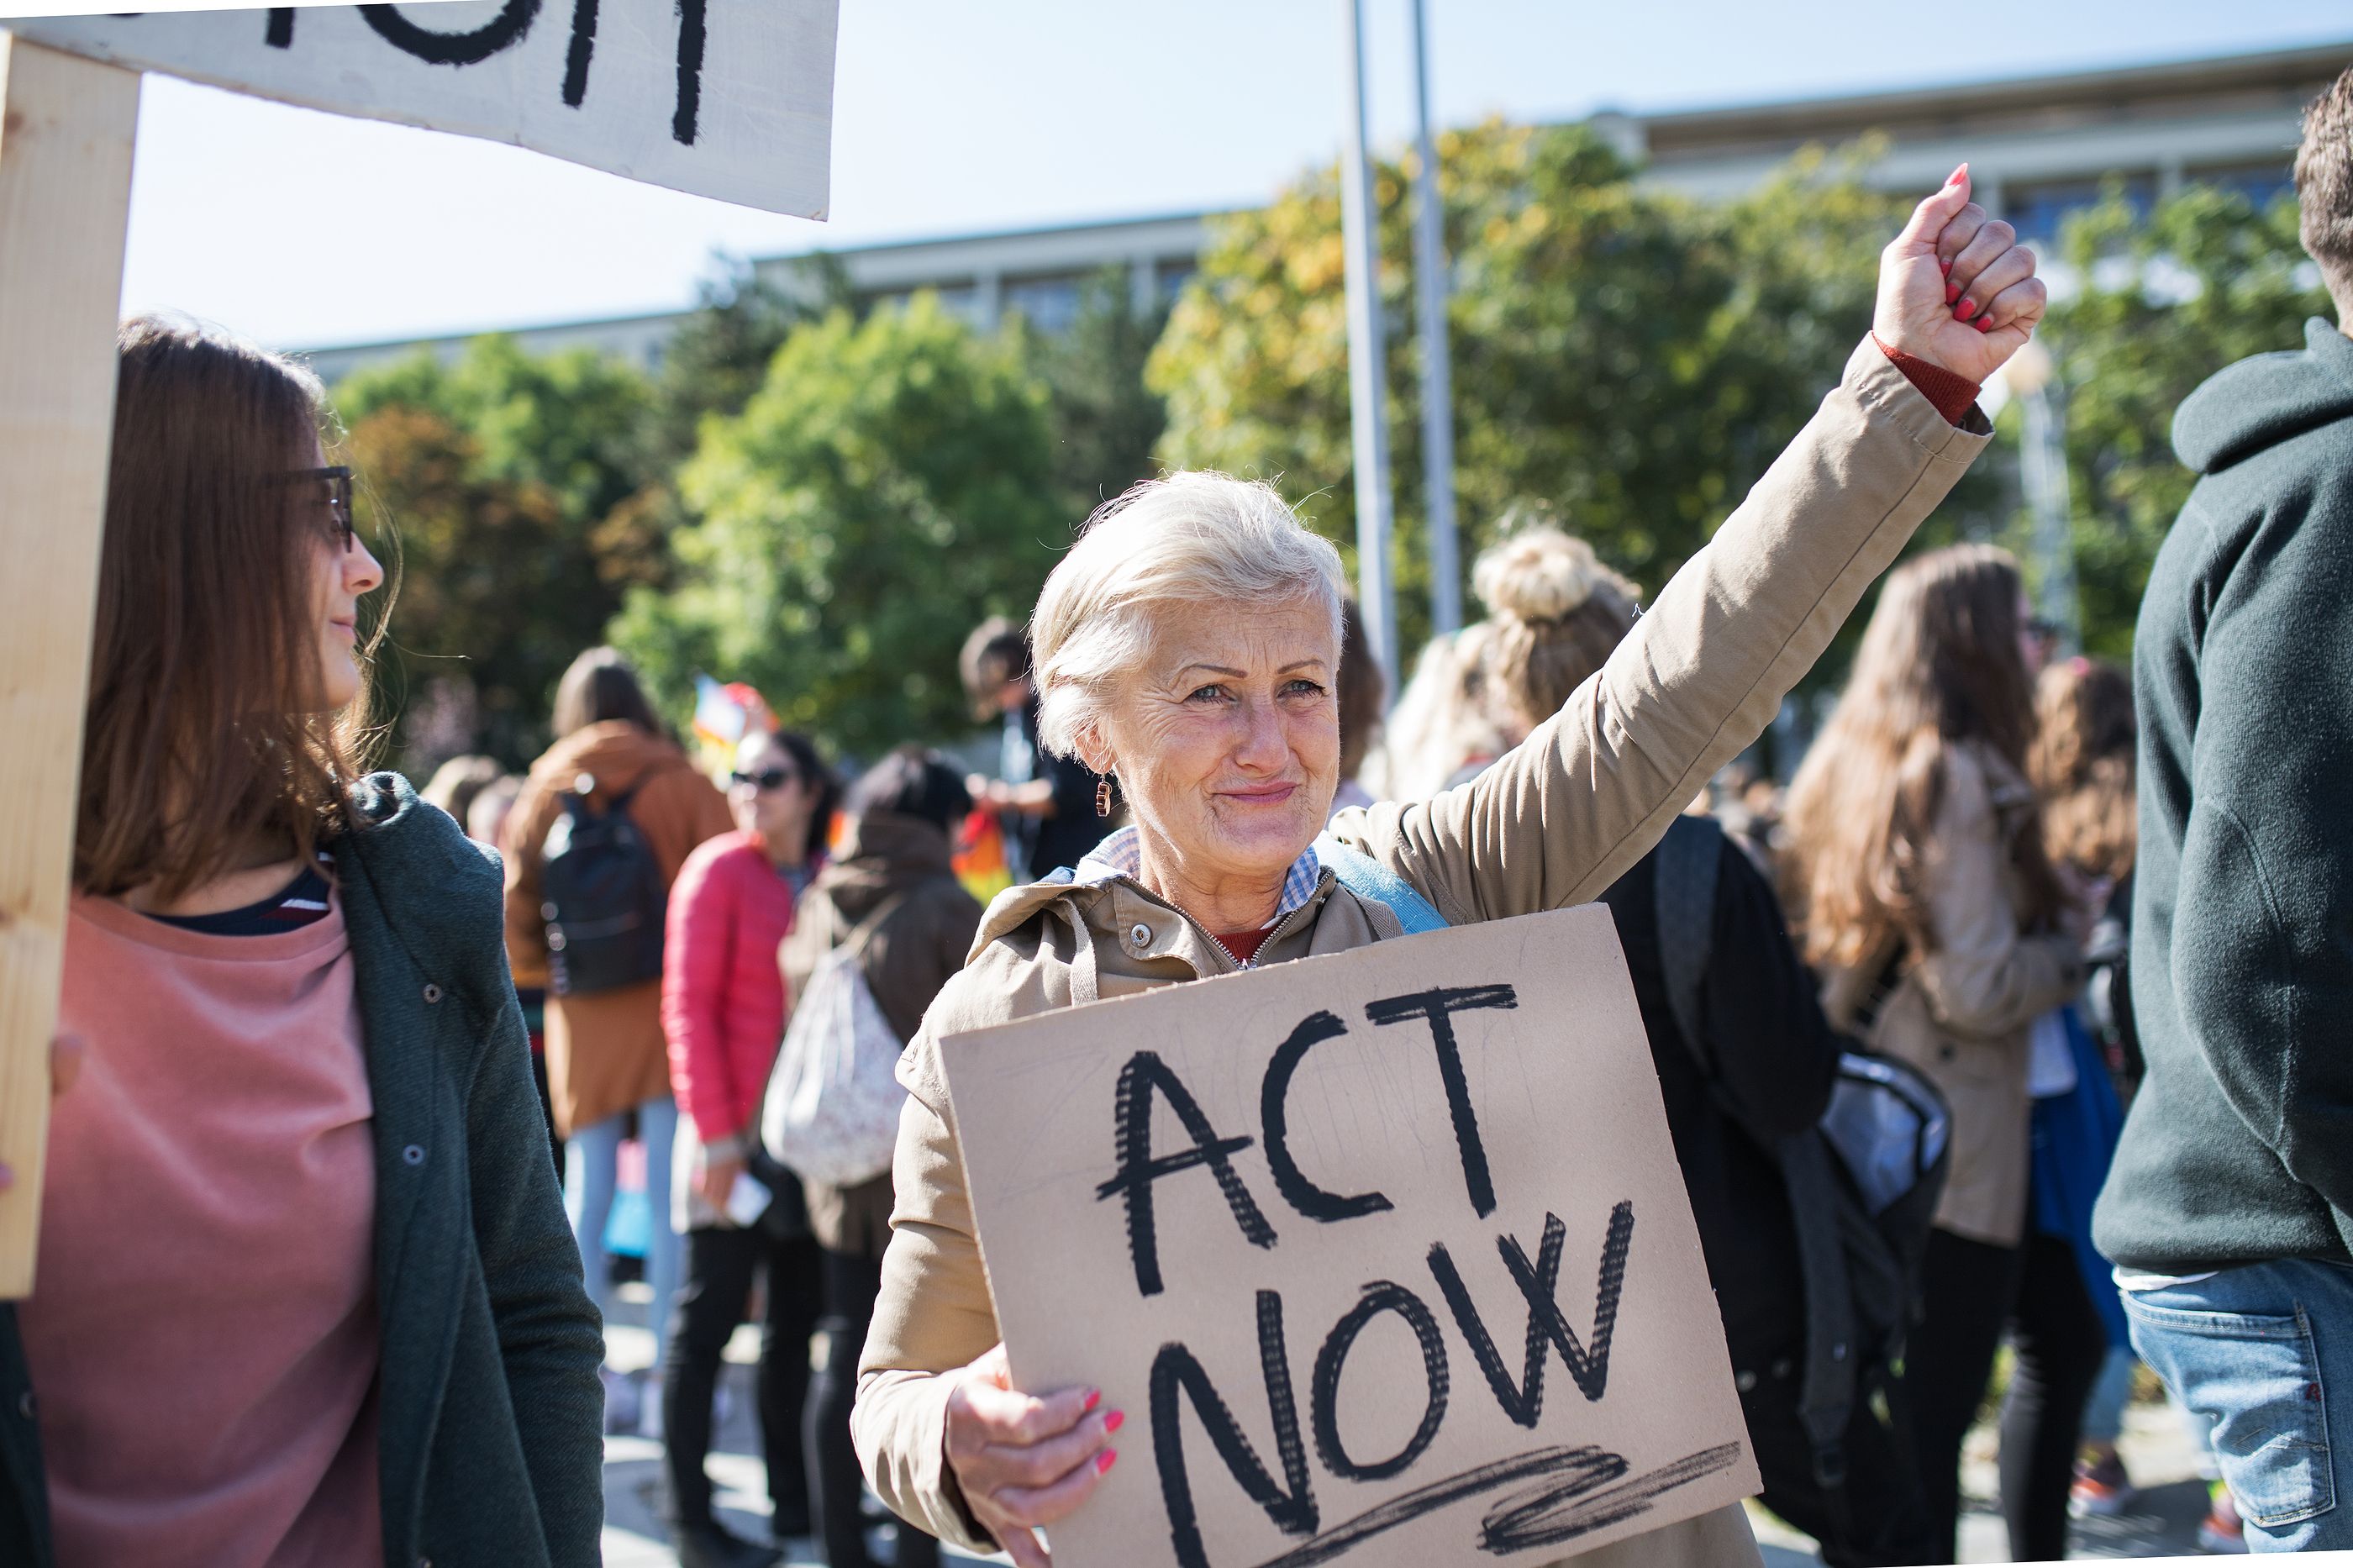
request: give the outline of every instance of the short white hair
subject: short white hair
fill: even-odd
[[[1343,571],[1337,549],[1305,526],[1271,486],[1212,472],[1187,471],[1140,483],[1099,509],[1043,587],[1031,624],[1032,668],[1039,699],[1039,738],[1048,752],[1075,757],[1078,738],[1109,710],[1148,649],[1153,616],[1176,603],[1249,605],[1303,598],[1321,604],[1329,612],[1335,651],[1342,641]]]

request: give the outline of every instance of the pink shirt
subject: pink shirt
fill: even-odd
[[[380,1354],[373,1253],[375,1196],[372,1110],[341,905],[308,927],[258,937],[202,934],[165,925],[105,900],[76,899],[68,936],[60,1026],[88,1042],[82,1074],[52,1112],[35,1294],[19,1310],[23,1338],[38,1401],[59,1568],[132,1568],[201,1563],[216,1568],[382,1563],[375,1387]]]

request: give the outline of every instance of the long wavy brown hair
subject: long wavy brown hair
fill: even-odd
[[[2135,771],[2137,728],[2131,679],[2120,669],[2099,660],[2078,658],[2054,664],[2042,673],[2036,689],[2037,731],[2027,769],[2042,804],[2044,846],[2051,859],[2115,880],[2131,872],[2137,847]]]
[[[1791,785],[1786,820],[1789,842],[1782,865],[1791,917],[1802,923],[1807,961],[1840,969],[1878,962],[1900,942],[1916,952],[1931,945],[1920,898],[1922,868],[1945,786],[1947,753],[1957,742],[1981,742],[2024,773],[2034,728],[2033,690],[2020,647],[2021,579],[2008,552],[1984,545],[1959,545],[1926,553],[1890,574],[1866,631],[1847,689]],[[2060,908],[2061,892],[2037,831],[2021,834],[2012,848],[2026,894],[2021,923],[2040,927]]]
[[[118,384],[74,849],[75,886],[103,897],[148,884],[166,901],[227,870],[259,846],[290,843],[304,859],[343,823],[343,799],[366,721],[368,639],[362,648],[360,697],[338,712],[315,712],[319,633],[311,565],[323,511],[316,487],[287,483],[285,476],[314,467],[329,422],[321,384],[308,371],[269,353],[193,325],[147,317],[124,323],[118,336]],[[380,637],[384,592],[370,595]]]

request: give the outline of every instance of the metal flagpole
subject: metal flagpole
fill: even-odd
[[[1411,0],[1411,19],[1418,109],[1416,202],[1416,262],[1421,358],[1421,389],[1427,529],[1433,633],[1451,635],[1461,626],[1461,599],[1454,489],[1454,458],[1447,303],[1451,292],[1439,182],[1439,163],[1430,120],[1425,0]]]
[[[1366,151],[1361,0],[1341,0],[1346,56],[1346,129],[1340,172],[1342,195],[1358,555],[1359,608],[1365,631],[1381,666],[1389,693],[1398,690],[1398,658],[1393,588],[1389,570],[1389,479],[1385,422],[1385,345],[1377,289],[1377,237]]]

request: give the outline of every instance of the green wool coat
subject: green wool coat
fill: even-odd
[[[2094,1241],[2105,1257],[2136,1270],[2175,1275],[2287,1258],[2353,1262],[2353,340],[2315,319],[2303,352],[2264,354],[2223,370],[2185,401],[2174,423],[2175,449],[2200,479],[2155,563],[2137,625],[2134,675],[2140,727],[2139,843],[2129,980],[2147,1068],[2095,1215]]]
[[[602,1521],[601,1330],[564,1211],[529,1065],[527,1039],[502,952],[501,872],[495,857],[470,841],[446,814],[424,805],[396,773],[363,779],[352,797],[355,827],[330,844],[350,940],[372,1099],[377,1188],[375,1251],[382,1337],[380,1471],[385,1561],[392,1568],[586,1568],[599,1562]],[[0,1563],[49,1568],[53,1561],[37,1426],[37,1369],[27,1368],[14,1309],[0,1305]]]

